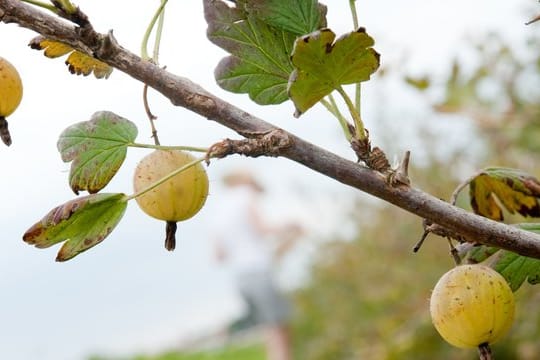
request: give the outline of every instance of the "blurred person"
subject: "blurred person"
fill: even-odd
[[[237,171],[224,177],[224,183],[227,188],[227,193],[223,195],[223,207],[215,227],[215,256],[218,261],[231,267],[237,289],[247,308],[246,315],[231,325],[228,331],[233,332],[260,325],[265,333],[265,342],[268,360],[291,360],[288,323],[291,312],[291,305],[277,286],[274,277],[275,262],[291,248],[303,231],[297,224],[287,224],[280,226],[271,226],[264,222],[258,211],[258,202],[260,195],[265,191],[249,172]],[[280,240],[276,245],[267,240],[269,235],[276,235],[275,238]]]

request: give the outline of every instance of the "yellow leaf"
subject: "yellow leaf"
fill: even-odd
[[[56,58],[67,54],[74,49],[67,45],[60,42],[45,39],[40,42],[40,46],[44,51],[44,56],[51,58]]]
[[[511,214],[518,213],[523,216],[540,217],[540,207],[538,201],[540,194],[540,182],[532,176],[517,169],[499,168],[486,168],[470,182],[470,192],[471,204],[474,212],[494,220],[502,221],[503,217],[502,206]]]
[[[96,78],[108,78],[113,69],[109,65],[78,51],[73,51],[69,56],[66,61],[70,72],[78,75],[82,74],[82,75],[86,76],[93,72]]]
[[[86,54],[76,50],[64,43],[48,39],[42,36],[39,36],[31,40],[30,45],[31,48],[39,50],[44,50],[44,56],[51,58],[56,58],[68,54],[69,55],[65,63],[72,74],[82,75],[86,76],[93,72],[95,77],[99,79],[104,78],[108,78],[113,69],[109,65]]]

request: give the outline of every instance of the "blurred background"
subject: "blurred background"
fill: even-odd
[[[437,335],[428,316],[428,297],[437,279],[453,265],[446,240],[430,237],[417,255],[411,250],[422,234],[421,219],[284,159],[249,159],[236,156],[212,162],[208,168],[210,195],[204,208],[196,217],[179,225],[177,249],[172,254],[163,249],[164,224],[146,216],[131,203],[122,222],[103,243],[66,263],[54,263],[57,247],[39,251],[21,241],[23,232],[52,208],[74,197],[67,183],[69,165],[62,163],[55,146],[60,131],[75,122],[88,120],[95,111],[109,110],[129,119],[139,126],[138,142],[152,142],[142,102],[142,85],[116,70],[107,81],[69,75],[61,59],[49,60],[26,45],[35,34],[14,25],[0,24],[0,54],[18,67],[26,89],[20,108],[9,118],[13,146],[0,149],[0,229],[0,358],[16,360],[127,359],[264,359],[262,338],[256,330],[228,340],[221,331],[246,310],[232,284],[230,272],[213,261],[210,237],[213,222],[219,217],[223,190],[221,178],[232,169],[249,169],[267,190],[261,205],[268,222],[296,221],[306,231],[278,265],[279,284],[293,303],[292,332],[294,359],[475,359],[475,351],[454,350]],[[400,158],[405,150],[412,150],[411,178],[414,186],[447,200],[455,187],[476,170],[491,165],[518,167],[537,176],[540,127],[540,24],[523,25],[540,12],[537,1],[386,1],[357,2],[360,22],[376,40],[375,48],[382,56],[382,68],[363,88],[363,115],[373,143],[383,148],[391,160]],[[226,93],[214,84],[213,69],[225,53],[206,40],[202,4],[198,1],[169,1],[159,62],[175,73],[190,78],[212,92],[258,116],[345,157],[354,159],[336,121],[319,106],[297,119],[292,118],[292,103],[260,108],[245,96]],[[137,53],[147,24],[159,2],[81,0],[77,3],[100,32],[111,30],[122,45]],[[239,138],[235,133],[178,107],[152,92],[149,99],[162,144],[207,146],[226,137]],[[536,359],[540,349],[538,339],[540,318],[534,310],[540,296],[535,288],[525,284],[518,292],[517,320],[509,337],[493,348],[498,359]],[[132,170],[147,151],[130,148],[125,164],[105,191],[131,193]],[[347,0],[328,2],[328,25],[338,34],[352,30]],[[458,202],[467,208],[465,195]]]

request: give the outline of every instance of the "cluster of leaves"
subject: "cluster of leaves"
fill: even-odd
[[[130,121],[110,112],[103,111],[95,113],[89,121],[80,122],[69,127],[60,135],[57,145],[62,158],[66,162],[71,162],[69,181],[72,190],[77,194],[81,191],[87,191],[90,195],[79,197],[54,208],[39,221],[29,228],[23,236],[24,241],[39,248],[46,248],[65,241],[57,256],[56,261],[66,261],[98,244],[109,235],[121,219],[127,206],[128,197],[121,193],[97,193],[106,186],[116,173],[125,159],[128,146],[133,143],[137,135],[137,127]]]
[[[274,0],[270,1],[248,0],[236,1],[236,6],[230,6],[227,2],[220,0],[204,0],[205,17],[208,24],[207,36],[211,41],[231,54],[220,61],[215,71],[216,82],[226,90],[237,93],[247,93],[253,101],[261,105],[278,104],[290,99],[295,103],[297,117],[333,91],[339,89],[342,85],[353,84],[368,80],[373,72],[379,67],[379,56],[373,48],[374,41],[362,28],[344,35],[336,39],[336,34],[326,27],[326,7],[315,0],[292,1],[284,0]]]

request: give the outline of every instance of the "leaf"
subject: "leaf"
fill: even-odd
[[[461,258],[464,262],[469,263],[480,263],[484,261],[499,251],[498,248],[482,245],[477,245],[472,247],[469,251],[462,255],[461,254]]]
[[[69,127],[63,131],[57,143],[57,147],[64,162],[72,162],[70,171],[69,180],[72,189],[77,195],[80,189],[92,193],[96,193],[105,187],[117,172],[125,159],[128,145],[134,141],[137,135],[137,128],[132,122],[108,111],[95,112],[89,121],[80,122]]]
[[[494,265],[494,268],[503,275],[508,282],[513,292],[514,291],[518,290],[523,283],[527,280],[531,284],[538,284],[540,281],[540,260],[538,259],[522,256],[515,253],[504,250],[499,250],[500,254],[496,254],[500,257]]]
[[[500,222],[504,219],[502,206],[513,215],[516,211],[523,216],[540,217],[540,207],[538,203],[538,198],[540,195],[540,183],[535,177],[517,169],[493,167],[485,169],[470,182],[469,188],[471,205],[475,213]]]
[[[420,91],[423,91],[427,90],[430,86],[431,82],[429,77],[427,76],[419,77],[405,76],[404,81],[409,85]]]
[[[39,248],[47,248],[60,242],[65,241],[57,256],[56,261],[66,261],[100,243],[111,233],[122,217],[127,206],[127,197],[120,193],[103,193],[101,194],[94,194],[74,199],[54,208],[39,221],[27,230],[23,236],[24,241]]]
[[[38,36],[31,40],[29,46],[33,49],[40,50],[44,50],[44,56],[51,58],[56,58],[70,53],[65,63],[68,65],[68,70],[73,74],[82,75],[86,76],[93,72],[95,77],[99,79],[109,77],[113,70],[109,65],[86,54],[74,49],[70,46],[61,42],[48,39],[42,36]]]
[[[504,276],[507,281],[514,292],[517,291],[526,280],[533,285],[540,283],[540,259],[533,258],[522,256],[512,252],[488,246],[481,245],[475,246],[463,257],[463,261],[467,263],[479,263],[483,262],[492,267]],[[540,223],[520,223],[522,224],[514,224],[524,230],[534,232],[540,234]]]
[[[68,57],[65,63],[68,65],[68,70],[73,74],[81,75],[87,76],[93,72],[95,77],[99,79],[104,78],[108,78],[112,71],[112,67],[107,64],[85,54],[81,52],[77,51],[73,51]]]
[[[376,71],[379,66],[379,55],[372,47],[374,43],[373,39],[366,33],[364,28],[348,33],[334,41],[336,35],[329,29],[323,29],[296,39],[291,59],[295,68],[289,79],[288,92],[295,105],[297,117],[306,111],[326,96],[343,85],[356,83],[369,80],[372,73]]]
[[[245,11],[266,23],[279,29],[298,35],[304,35],[326,26],[326,6],[320,4],[315,0],[299,0],[295,1],[285,0],[250,0],[245,2],[244,7]]]
[[[295,18],[299,15],[299,9],[309,8],[314,1],[303,0],[292,2],[280,0],[274,0],[266,4],[262,1],[248,0],[238,1],[236,7],[231,7],[221,0],[204,0],[204,6],[205,18],[208,24],[207,35],[210,41],[227,51],[231,55],[221,60],[215,70],[215,77],[219,86],[228,91],[236,93],[247,93],[253,101],[261,105],[278,104],[288,100],[287,89],[288,78],[293,69],[290,58],[294,41],[298,34],[285,30],[291,28]],[[297,9],[289,14],[282,13],[271,20],[267,12],[279,5],[283,5],[287,9]],[[296,19],[299,27],[309,26],[302,19]],[[281,25],[281,29],[264,21],[266,20]],[[324,17],[319,11],[319,23],[324,22]],[[308,16],[306,21],[313,22],[312,17]]]

